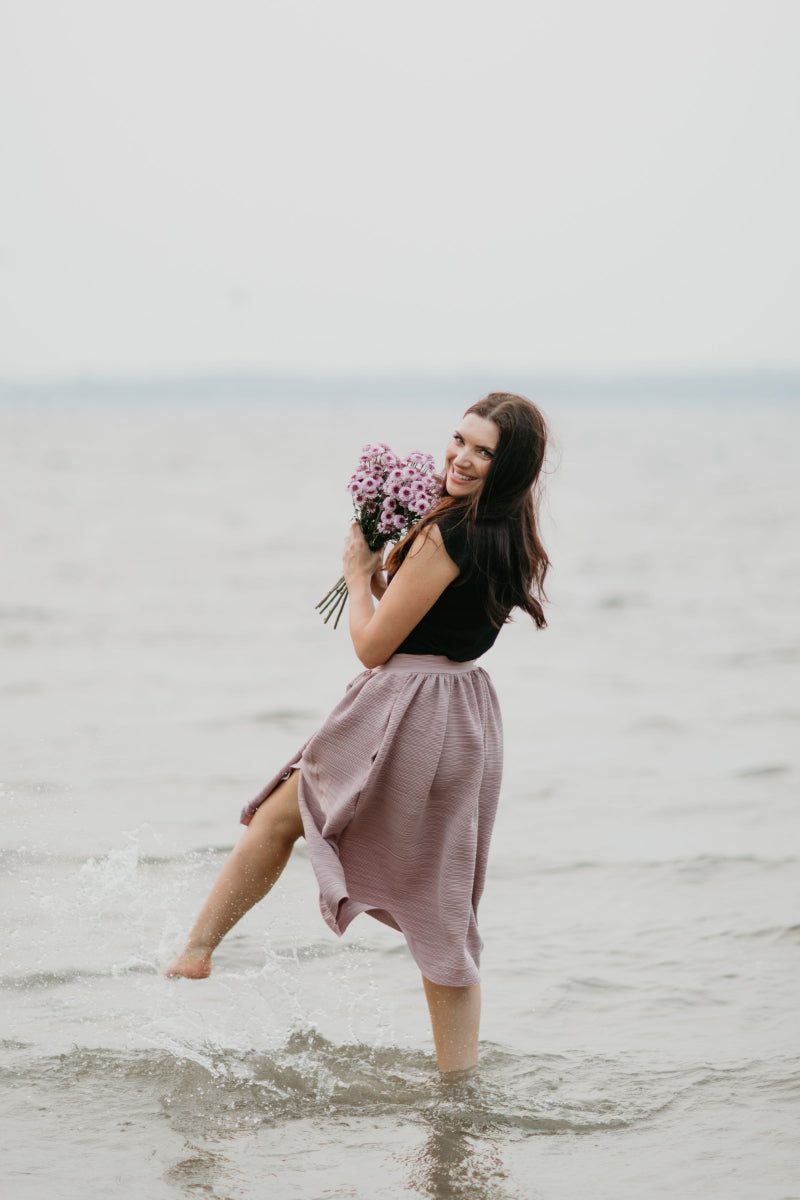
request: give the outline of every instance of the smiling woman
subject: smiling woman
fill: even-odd
[[[514,607],[524,608],[540,629],[545,623],[541,602],[548,559],[539,539],[533,491],[543,466],[547,436],[544,418],[530,402],[516,395],[495,392],[466,411],[447,448],[440,500],[389,555],[386,579],[381,554],[370,550],[358,525],[350,527],[342,565],[350,599],[349,634],[365,668],[320,728],[241,813],[247,830],[228,860],[192,930],[184,951],[167,967],[167,975],[202,979],[210,973],[212,952],[229,929],[273,887],[297,839],[304,835],[319,887],[322,916],[339,936],[356,916],[364,912],[403,933],[422,974],[440,1071],[451,1072],[474,1067],[478,1054],[481,942],[477,921],[502,773],[502,727],[498,701],[489,677],[474,660],[490,648]]]
[[[480,489],[489,470],[499,439],[499,430],[493,422],[472,412],[468,412],[453,435],[447,450],[445,462],[447,493],[453,496],[464,496]]]
[[[538,526],[538,499],[548,437],[546,422],[537,408],[524,398],[508,393],[492,393],[467,410],[446,451],[445,495],[437,508],[425,516],[393,551],[387,565],[395,571],[430,526],[454,523],[468,540],[470,548],[468,577],[476,580],[490,624],[498,631],[514,608],[523,608],[541,629],[547,624],[541,603],[549,560],[540,538]]]

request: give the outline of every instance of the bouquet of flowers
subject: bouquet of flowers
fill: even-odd
[[[398,541],[439,499],[440,481],[434,473],[435,462],[431,455],[414,451],[402,460],[384,443],[364,445],[356,470],[346,485],[354,504],[356,520],[371,550],[381,550],[386,544]],[[347,600],[347,588],[343,576],[317,605],[326,623],[335,615],[334,625],[336,629]]]

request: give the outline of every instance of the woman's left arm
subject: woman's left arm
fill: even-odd
[[[381,556],[370,551],[358,525],[353,525],[346,541],[343,558],[343,570],[349,593],[349,614],[350,632],[356,654],[365,667],[373,668],[386,662],[447,587],[459,575],[459,569],[447,553],[438,526],[432,526],[416,540],[376,607],[373,602],[371,587],[372,578],[381,565]]]

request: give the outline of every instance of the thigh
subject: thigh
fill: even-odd
[[[304,831],[299,808],[298,792],[300,775],[298,770],[293,770],[287,779],[282,781],[259,807],[254,814],[247,828],[247,832],[256,836],[277,835],[295,840],[303,835]]]

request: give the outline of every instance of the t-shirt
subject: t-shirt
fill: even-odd
[[[462,578],[469,568],[471,559],[465,523],[444,519],[439,525],[445,548],[449,556],[462,572],[444,591],[417,625],[397,648],[396,653],[443,655],[457,662],[469,661],[483,654],[494,644],[499,632],[487,616],[474,575]]]

